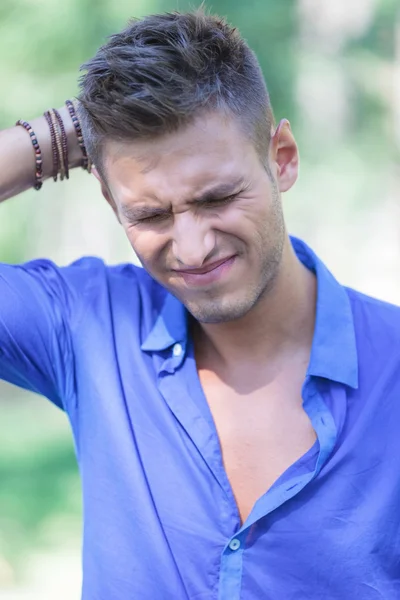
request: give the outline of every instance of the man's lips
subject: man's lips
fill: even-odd
[[[185,284],[191,287],[206,286],[214,283],[221,279],[230,269],[234,263],[237,255],[234,255],[206,265],[201,268],[195,269],[189,269],[177,270],[174,272],[184,280]]]
[[[176,270],[174,271],[180,274],[202,275],[210,272],[214,270],[228,261],[234,257],[230,256],[223,259],[214,262],[204,266],[204,267],[193,269],[185,269]]]

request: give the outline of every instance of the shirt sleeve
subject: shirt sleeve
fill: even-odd
[[[61,268],[46,260],[36,260],[19,266],[0,264],[0,378],[21,387],[43,395],[61,408],[66,409],[74,394],[74,363],[71,338],[70,323],[74,311],[73,292],[64,273],[73,267]]]

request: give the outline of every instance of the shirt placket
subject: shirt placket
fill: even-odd
[[[225,536],[230,537],[233,531],[240,527],[240,519],[233,493],[223,465],[222,456],[218,437],[215,427],[207,420],[197,404],[193,399],[191,390],[186,377],[182,374],[186,352],[186,343],[182,342],[174,345],[169,351],[169,355],[160,366],[158,374],[158,388],[175,417],[193,442],[212,475],[222,491],[223,505],[221,509],[221,525]]]
[[[319,451],[314,470],[308,473],[284,481],[279,486],[274,486],[257,501],[250,514],[242,526],[228,541],[221,555],[221,563],[218,600],[241,600],[241,588],[244,556],[246,540],[252,526],[301,492],[318,474],[333,450],[337,436],[336,426],[332,414],[326,405],[317,387],[315,378],[307,376],[303,388],[303,406],[310,419],[317,436],[319,444]]]

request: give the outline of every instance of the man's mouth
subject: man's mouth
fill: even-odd
[[[196,286],[207,285],[220,279],[228,271],[235,261],[236,257],[234,254],[234,256],[226,257],[203,266],[202,268],[176,270],[175,273],[183,279],[187,285],[192,286],[192,285]]]

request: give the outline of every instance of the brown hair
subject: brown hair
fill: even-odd
[[[203,112],[221,110],[236,116],[245,133],[250,136],[261,156],[266,157],[270,140],[270,133],[273,116],[268,93],[257,58],[236,30],[220,17],[208,15],[201,9],[190,13],[170,13],[148,16],[140,20],[134,20],[121,32],[112,36],[81,69],[87,72],[80,78],[80,116],[83,132],[89,155],[97,167],[101,167],[101,150],[106,140],[123,141],[156,137],[187,125]]]

